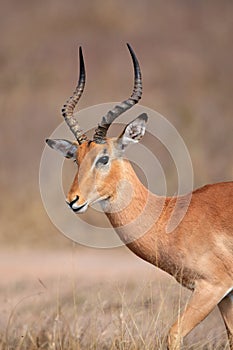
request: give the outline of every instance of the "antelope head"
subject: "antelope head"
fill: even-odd
[[[62,114],[68,126],[75,136],[76,140],[72,142],[67,140],[62,139],[46,140],[47,144],[52,148],[60,152],[64,157],[72,159],[77,163],[78,169],[66,200],[68,204],[74,212],[81,213],[85,212],[90,204],[101,201],[114,199],[116,195],[117,185],[120,180],[124,180],[125,168],[124,151],[127,146],[132,143],[137,143],[145,133],[145,128],[148,117],[143,113],[126,126],[122,133],[118,137],[112,138],[107,138],[107,131],[113,121],[121,114],[135,105],[140,100],[142,93],[142,84],[141,73],[138,61],[132,48],[127,44],[133,62],[134,72],[134,87],[131,96],[126,100],[117,105],[104,116],[96,129],[92,140],[88,140],[87,136],[83,134],[77,121],[74,117],[74,109],[83,92],[85,83],[85,67],[81,48],[79,49],[80,73],[78,84],[73,94],[64,105],[62,110]]]

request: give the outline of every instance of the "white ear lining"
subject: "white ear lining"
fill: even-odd
[[[138,117],[126,126],[126,127],[123,132],[118,139],[118,144],[120,144],[121,148],[123,148],[129,144],[136,143],[138,143],[144,135],[145,133],[146,127],[146,123],[148,119],[147,113],[143,113]]]

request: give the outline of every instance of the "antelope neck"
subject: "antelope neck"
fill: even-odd
[[[159,197],[151,193],[140,181],[134,171],[129,161],[124,160],[124,165],[118,192],[120,193],[113,198],[109,200],[105,208],[105,212],[110,222],[123,242],[127,244],[145,235],[152,227],[158,219],[163,208],[165,197]]]

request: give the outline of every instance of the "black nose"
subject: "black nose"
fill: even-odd
[[[72,208],[73,204],[77,202],[79,200],[79,196],[77,194],[76,196],[73,200],[69,202],[67,200],[67,204]]]

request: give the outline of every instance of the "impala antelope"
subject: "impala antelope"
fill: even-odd
[[[181,222],[171,233],[167,233],[166,227],[178,197],[164,197],[151,193],[139,180],[130,163],[124,156],[124,150],[131,144],[138,143],[145,133],[147,116],[144,112],[126,126],[122,133],[118,137],[108,138],[107,131],[113,121],[124,112],[132,107],[140,100],[142,93],[142,83],[140,67],[133,49],[128,45],[134,68],[134,88],[132,94],[128,99],[117,105],[104,116],[96,129],[92,141],[83,134],[77,121],[74,117],[74,109],[83,92],[85,83],[85,68],[81,47],[79,52],[80,58],[80,74],[78,84],[73,94],[65,104],[62,110],[62,114],[67,124],[75,137],[75,142],[62,139],[46,140],[48,145],[66,157],[75,160],[77,164],[77,172],[66,199],[69,206],[77,214],[85,212],[92,203],[100,202],[110,222],[121,239],[136,255],[170,274],[181,284],[192,291],[192,296],[182,315],[171,328],[168,337],[168,349],[177,350],[181,347],[182,339],[210,313],[214,307],[218,306],[225,324],[229,341],[230,349],[233,350],[233,182],[218,183],[205,186],[192,192],[192,197],[186,214]],[[146,228],[144,234],[138,234],[141,226]],[[181,202],[186,200],[185,195],[178,198]],[[124,185],[120,188],[118,184],[123,180]],[[131,199],[126,204],[126,197]],[[150,226],[146,223],[152,220]],[[140,222],[136,221],[140,215]]]

